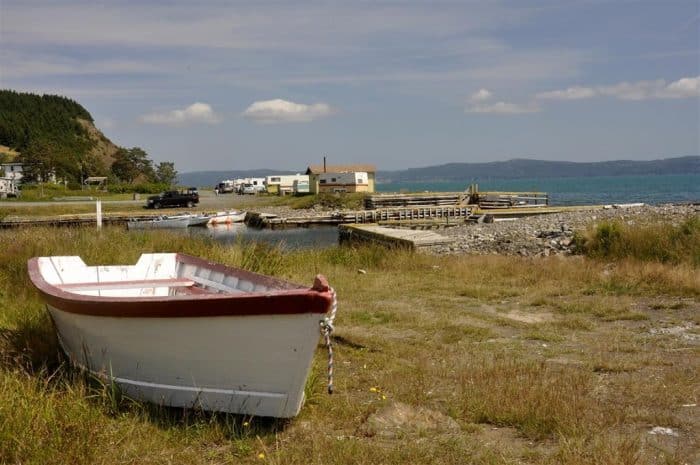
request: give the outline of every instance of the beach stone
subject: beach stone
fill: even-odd
[[[460,426],[454,419],[439,412],[422,407],[416,407],[398,402],[394,402],[369,416],[362,428],[362,432],[368,436],[374,436],[386,439],[392,439],[410,436],[417,436],[427,433],[432,435],[437,434],[455,434],[460,432]]]

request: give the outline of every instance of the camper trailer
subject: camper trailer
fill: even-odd
[[[304,182],[308,185],[309,175],[296,174],[294,175],[278,175],[268,176],[265,182],[268,193],[276,193],[280,195],[290,194],[290,193],[294,192],[294,186],[297,181]]]
[[[319,177],[319,192],[343,193],[344,192],[366,192],[368,189],[368,176],[367,172],[354,172],[334,173],[329,172],[325,173],[321,173]]]
[[[237,188],[236,192],[239,194],[250,193],[256,193],[265,192],[265,178],[245,178],[243,179],[236,179]],[[245,193],[244,188],[247,188]]]
[[[308,179],[306,180],[294,180],[292,189],[294,194],[306,194],[310,193],[310,185]]]
[[[233,180],[223,180],[217,184],[216,189],[218,189],[218,193],[233,193],[235,189]]]

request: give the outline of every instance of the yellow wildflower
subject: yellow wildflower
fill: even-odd
[[[261,452],[257,455],[258,459],[264,460],[262,459],[265,459],[265,454],[262,452]]]

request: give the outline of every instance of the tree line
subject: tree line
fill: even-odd
[[[154,166],[147,153],[139,147],[119,148],[113,156],[113,162],[93,150],[96,142],[89,134],[84,124],[93,124],[93,118],[85,108],[69,98],[53,95],[39,95],[0,89],[0,144],[20,152],[18,159],[24,166],[24,173],[28,181],[47,180],[54,174],[58,179],[77,184],[91,176],[108,176],[112,182],[132,185],[136,183],[157,183],[170,185],[175,182],[177,174],[173,162],[163,162]]]

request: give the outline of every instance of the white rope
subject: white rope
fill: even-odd
[[[334,289],[330,288],[332,299],[331,311],[329,316],[320,321],[320,330],[325,342],[328,352],[328,393],[333,394],[333,351],[331,339],[331,335],[334,330],[334,322],[337,311],[337,297]]]

